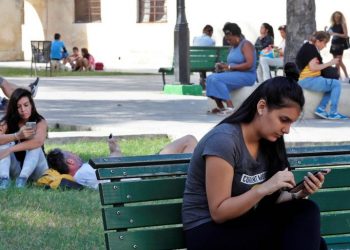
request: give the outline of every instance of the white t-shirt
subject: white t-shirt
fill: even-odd
[[[209,36],[205,34],[201,35],[203,36],[194,37],[193,42],[193,46],[215,46],[215,40],[213,39]]]
[[[283,39],[280,44],[279,47],[283,52],[284,54],[285,46],[285,42],[286,44],[285,39]]]
[[[80,184],[87,187],[91,188],[96,189],[98,188],[98,184],[100,183],[97,179],[96,174],[96,170],[91,167],[88,163],[84,163],[75,174],[74,177],[75,181]]]

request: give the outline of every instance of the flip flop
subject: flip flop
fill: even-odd
[[[218,113],[216,114],[221,115],[227,116],[230,115],[234,113],[235,109],[234,107],[228,107],[222,110]]]
[[[218,108],[213,108],[212,110],[208,110],[207,113],[210,114],[217,114],[221,112],[223,110]]]

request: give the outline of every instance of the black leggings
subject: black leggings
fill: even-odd
[[[265,209],[259,208],[244,215],[236,219],[220,224],[209,222],[185,231],[187,248],[188,250],[201,249],[224,249],[247,250],[324,250],[328,249],[320,234],[320,212],[318,207],[313,201],[302,199],[277,204]]]

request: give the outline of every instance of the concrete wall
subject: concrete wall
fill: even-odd
[[[3,55],[13,55],[12,59],[18,59],[21,40],[25,59],[29,61],[31,57],[30,46],[30,40],[52,40],[53,34],[57,32],[61,33],[69,51],[74,46],[87,47],[97,60],[104,62],[106,68],[137,71],[144,70],[156,72],[160,66],[170,66],[172,62],[174,41],[174,29],[176,22],[176,0],[168,0],[168,22],[151,24],[141,23],[136,23],[137,15],[137,0],[101,0],[101,9],[102,21],[98,23],[74,23],[74,0],[1,0],[0,5],[0,21],[3,25],[0,31],[0,38],[5,37],[9,42],[0,42],[0,60],[13,60]],[[200,35],[204,25],[210,23],[214,28],[213,36],[218,46],[222,44],[223,34],[221,30],[226,21],[237,22],[248,39],[254,42],[259,34],[260,23],[269,22],[276,30],[276,45],[281,41],[277,30],[278,26],[286,23],[286,0],[268,0],[264,1],[250,0],[241,1],[235,0],[218,0],[214,1],[192,0],[186,0],[186,14],[190,32],[190,45],[194,36]],[[331,4],[324,0],[316,0],[316,14],[317,28],[320,29],[329,24],[330,15],[336,10],[341,10],[345,16],[350,18],[350,10],[348,6],[348,0],[333,0]],[[25,23],[23,27],[23,39],[21,39],[21,23],[23,19],[22,8],[24,1]],[[321,51],[326,60],[329,56],[328,49]],[[348,58],[348,52],[345,52],[345,62]],[[12,20],[10,28],[8,19]]]
[[[22,38],[21,26],[23,22],[23,0],[2,0],[0,6],[0,25],[1,29],[0,34],[0,56],[1,60],[19,60],[23,59],[23,56],[21,44],[21,36]]]

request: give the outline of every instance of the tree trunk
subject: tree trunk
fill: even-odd
[[[284,59],[284,63],[289,62],[294,62],[298,51],[302,45],[304,41],[309,39],[311,34],[316,31],[316,26],[315,13],[316,11],[315,0],[287,0],[287,28],[286,45]]]

